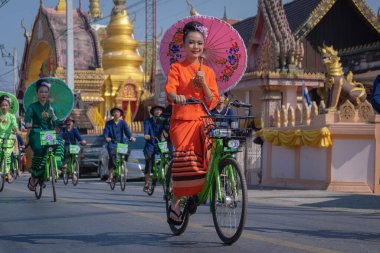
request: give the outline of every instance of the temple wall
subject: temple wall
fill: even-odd
[[[263,151],[262,174],[263,172],[262,185],[270,186],[296,188],[311,189],[325,189],[331,191],[337,191],[380,194],[380,115],[374,115],[366,121],[355,121],[355,116],[350,122],[344,121],[344,114],[339,115],[323,114],[318,116],[307,125],[301,125],[293,127],[268,128],[266,133],[272,136],[264,142]],[[296,137],[302,135],[302,131],[317,130],[324,128],[328,130],[324,134],[328,133],[332,144],[318,147],[313,147],[310,145],[291,145],[289,141],[284,145],[285,141],[281,143],[281,133],[284,140],[290,136],[285,136],[288,131],[294,131]]]

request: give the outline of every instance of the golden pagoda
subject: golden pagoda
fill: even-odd
[[[99,0],[89,0],[90,5],[89,6],[90,12],[90,16],[95,19],[101,18],[102,16],[102,14],[100,8]]]
[[[113,0],[115,5],[112,10],[110,22],[107,28],[107,37],[103,42],[103,52],[102,63],[105,75],[105,82],[103,88],[104,103],[101,111],[104,116],[113,106],[117,106],[125,110],[130,112],[130,117],[128,121],[133,119],[137,112],[141,100],[149,96],[149,92],[143,87],[144,75],[141,66],[143,59],[137,52],[139,43],[133,37],[133,25],[130,21],[125,4],[127,0]]]

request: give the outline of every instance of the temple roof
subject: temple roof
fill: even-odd
[[[299,38],[304,37],[311,31],[338,0],[295,0],[284,5],[285,13],[290,27],[294,35]],[[256,16],[252,16],[232,25],[240,34],[244,41],[246,46],[248,46],[254,27],[254,23]],[[375,15],[368,6],[364,0],[350,0],[353,2],[357,9],[366,19],[372,26],[372,27],[380,33],[380,25]]]
[[[96,34],[89,24],[88,16],[79,9],[73,10],[74,42],[74,68],[77,70],[94,70],[101,67],[101,61],[98,47]],[[57,60],[57,67],[62,67],[66,68],[66,13],[58,11],[52,8],[42,7],[41,10],[41,16],[45,17],[49,28],[55,39],[55,49]]]

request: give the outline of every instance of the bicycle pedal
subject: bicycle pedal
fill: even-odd
[[[46,188],[46,184],[42,184],[42,188],[45,189]]]

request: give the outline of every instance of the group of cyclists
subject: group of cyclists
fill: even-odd
[[[150,177],[157,152],[156,144],[164,138],[168,141],[171,159],[172,201],[168,207],[167,216],[168,223],[176,226],[184,223],[181,208],[181,198],[193,196],[200,192],[205,182],[209,160],[210,150],[205,141],[207,137],[204,131],[204,123],[201,118],[207,115],[205,110],[210,110],[213,115],[221,115],[230,116],[234,114],[231,108],[225,108],[226,96],[219,93],[214,71],[203,63],[204,42],[207,37],[207,28],[198,22],[193,21],[186,24],[183,29],[183,45],[186,56],[185,61],[172,63],[165,86],[165,90],[169,106],[165,108],[159,105],[154,106],[149,110],[152,116],[144,121],[144,138],[146,142],[143,150],[145,158],[145,182],[143,190],[148,191]],[[28,187],[29,191],[35,191],[37,179],[41,177],[45,169],[47,148],[40,143],[40,131],[60,128],[58,135],[58,143],[54,150],[57,160],[58,168],[65,170],[69,156],[69,145],[78,142],[84,145],[87,144],[74,126],[75,120],[71,117],[66,118],[62,128],[62,123],[57,117],[59,108],[48,100],[52,84],[45,78],[41,78],[36,83],[36,93],[38,101],[30,104],[26,110],[24,121],[28,134],[28,143],[33,152]],[[109,155],[109,176],[106,182],[111,182],[114,174],[112,169],[115,167],[116,149],[118,143],[134,142],[136,140],[132,135],[128,125],[123,119],[124,112],[121,108],[115,107],[110,110],[113,119],[106,122],[103,134]],[[1,105],[0,120],[0,138],[6,139],[14,133],[20,134],[15,115],[7,112],[11,102],[7,96],[1,96],[0,101]],[[202,102],[206,109],[200,104],[186,104],[189,97]],[[1,154],[8,158],[13,149],[9,148]],[[8,181],[11,182],[12,176],[9,172],[9,161],[7,160]],[[232,124],[227,120],[223,120],[224,124]]]

